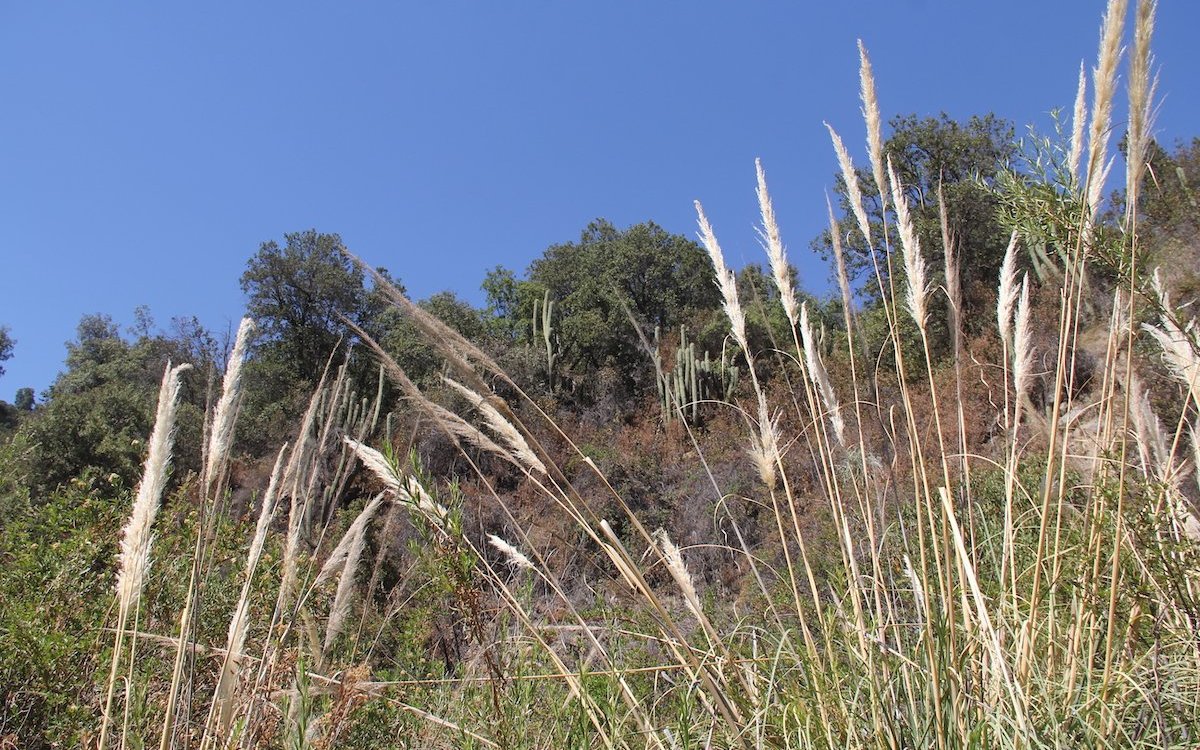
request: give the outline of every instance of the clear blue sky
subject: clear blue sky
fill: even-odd
[[[603,216],[621,226],[652,219],[672,231],[694,235],[693,199],[701,198],[733,263],[756,259],[753,158],[763,157],[787,243],[808,290],[826,290],[829,273],[808,253],[808,241],[824,224],[824,197],[836,165],[821,121],[829,120],[861,156],[855,39],[862,37],[873,55],[883,114],[948,112],[957,118],[988,111],[1046,129],[1049,109],[1070,107],[1080,60],[1094,61],[1103,2],[916,0],[844,2],[607,2],[177,3],[4,2],[0,9],[0,315],[18,343],[0,387],[6,401],[22,385],[43,390],[54,378],[81,314],[103,312],[128,325],[136,305],[148,304],[160,325],[193,313],[217,332],[235,326],[245,304],[238,277],[262,241],[307,228],[340,233],[351,250],[400,277],[417,298],[448,288],[478,303],[483,274],[498,263],[521,271],[550,244],[575,239],[590,219]],[[1163,0],[1157,37],[1163,104],[1157,132],[1165,142],[1197,135],[1200,2]]]

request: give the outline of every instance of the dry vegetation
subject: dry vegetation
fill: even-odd
[[[765,355],[747,341],[744,302],[699,202],[699,229],[746,372],[736,403],[707,405],[705,427],[652,415],[624,429],[558,425],[486,352],[376,278],[445,364],[444,386],[425,392],[364,332],[382,367],[376,394],[354,394],[337,362],[330,362],[293,441],[280,449],[245,525],[233,520],[226,485],[249,321],[243,322],[212,417],[202,471],[160,514],[180,367],[165,372],[145,472],[121,540],[116,602],[95,644],[101,665],[83,740],[89,747],[652,747],[656,748],[1189,747],[1200,741],[1199,523],[1192,509],[1200,467],[1200,339],[1157,276],[1140,267],[1137,201],[1153,106],[1152,2],[1138,2],[1130,37],[1127,203],[1118,238],[1097,233],[1127,7],[1112,0],[1091,82],[1081,76],[1061,190],[1077,213],[1041,217],[1067,227],[1056,284],[1041,286],[1020,270],[1027,238],[1015,231],[996,286],[995,326],[975,337],[964,334],[954,241],[946,227],[944,269],[932,268],[914,230],[905,190],[884,153],[871,67],[862,49],[861,81],[871,171],[896,219],[881,229],[868,220],[855,170],[839,135],[829,129],[861,234],[870,240],[891,354],[867,360],[841,249],[834,245],[846,334],[826,337],[797,299],[762,167],[757,171],[763,243],[792,338]],[[1128,260],[1111,295],[1100,299],[1090,266],[1113,241]],[[948,366],[936,366],[927,332],[932,313],[944,309],[954,340]],[[384,378],[403,393],[403,415],[381,415]],[[421,461],[456,470],[458,482],[436,481]],[[769,366],[784,373],[768,382],[758,374]]]

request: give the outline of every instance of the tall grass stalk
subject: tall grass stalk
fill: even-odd
[[[172,367],[168,362],[160,387],[155,422],[149,438],[147,456],[130,517],[122,532],[117,579],[117,596],[118,614],[112,653],[112,660],[98,742],[100,750],[106,748],[118,670],[123,652],[123,642],[130,616],[138,607],[150,562],[150,550],[153,537],[152,531],[169,473],[182,373],[191,367],[187,363]]]

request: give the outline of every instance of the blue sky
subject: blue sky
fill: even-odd
[[[681,2],[164,3],[4,3],[0,10],[0,317],[18,343],[0,387],[6,401],[22,385],[43,390],[56,375],[81,314],[105,312],[127,325],[136,306],[146,304],[162,327],[174,316],[196,315],[218,333],[235,326],[245,304],[237,279],[262,241],[307,228],[340,233],[352,251],[398,275],[417,298],[448,288],[480,304],[479,282],[498,263],[521,271],[550,244],[575,239],[590,219],[603,216],[621,226],[652,219],[672,231],[694,235],[693,199],[702,199],[731,261],[756,260],[753,158],[763,157],[787,244],[807,289],[826,290],[829,272],[809,253],[808,242],[824,223],[824,196],[836,165],[821,121],[828,120],[861,155],[855,39],[862,37],[872,52],[884,114],[996,114],[1048,130],[1048,111],[1070,106],[1080,60],[1093,64],[1103,1],[863,0],[857,3]],[[1163,2],[1156,39],[1163,104],[1156,131],[1164,142],[1200,135],[1196,89],[1200,66],[1194,47],[1200,3]]]

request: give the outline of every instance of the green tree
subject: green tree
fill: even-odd
[[[695,325],[720,305],[708,258],[698,244],[649,222],[621,230],[601,218],[588,225],[577,242],[553,245],[531,265],[527,279],[535,286],[508,296],[491,298],[508,306],[542,296],[530,294],[533,289],[548,291],[555,302],[554,326],[565,374],[578,384],[605,367],[614,368],[626,388],[654,384],[644,376],[649,370],[648,359],[628,318],[626,307],[644,327],[668,331],[683,323]],[[521,315],[530,316],[532,309],[521,309]],[[499,276],[492,276],[492,282],[504,282]]]
[[[307,383],[315,382],[334,348],[349,333],[342,316],[369,330],[374,327],[374,317],[381,307],[365,285],[363,271],[344,255],[344,244],[338,235],[307,231],[286,234],[283,247],[274,241],[264,242],[249,261],[241,279],[241,286],[247,297],[247,312],[261,327],[256,350],[273,358],[291,380]]]
[[[29,412],[33,411],[35,404],[34,388],[24,387],[17,390],[14,401],[15,408],[23,412]]]
[[[152,426],[159,387],[166,362],[190,362],[195,368],[188,374],[177,426],[180,435],[175,463],[177,473],[199,468],[200,437],[203,423],[204,373],[212,363],[191,359],[188,344],[147,330],[134,340],[126,340],[108,315],[86,315],[79,321],[76,339],[67,344],[66,368],[45,393],[42,406],[22,421],[19,429],[30,445],[27,459],[30,480],[41,493],[88,473],[99,479],[111,479],[125,486],[133,486],[139,476],[145,441]]]

